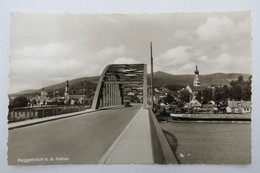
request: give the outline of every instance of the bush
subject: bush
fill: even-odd
[[[9,106],[9,108],[26,107],[27,107],[29,102],[29,101],[26,97],[22,96],[19,96],[17,97],[13,100]]]

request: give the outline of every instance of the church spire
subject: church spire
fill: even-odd
[[[69,83],[67,79],[65,87],[65,94],[64,92],[65,99],[67,99],[68,101],[69,97]]]
[[[196,69],[194,73],[196,74],[194,75],[199,75],[198,66],[196,64]]]
[[[194,82],[193,86],[200,86],[199,73],[198,67],[196,64],[196,68],[194,72]]]

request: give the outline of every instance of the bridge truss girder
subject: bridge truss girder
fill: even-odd
[[[145,109],[147,106],[147,64],[111,64],[106,66],[100,77],[93,100],[92,109],[96,109],[124,104],[124,98],[129,92],[134,91],[140,95],[142,93],[142,101]]]

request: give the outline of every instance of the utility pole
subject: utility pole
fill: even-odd
[[[153,54],[152,49],[152,42],[150,42],[150,46],[151,56],[151,102],[152,100],[151,107],[153,110],[154,106],[154,87],[153,84],[154,86],[153,81],[153,56],[152,52]]]

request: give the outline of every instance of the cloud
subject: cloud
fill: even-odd
[[[177,46],[166,51],[159,56],[159,58],[155,58],[154,63],[155,67],[155,71],[158,70],[167,72],[175,74],[189,73],[193,73],[192,72],[195,67],[195,66],[197,59],[193,57],[194,50],[189,46]]]
[[[44,45],[27,46],[23,48],[18,49],[14,49],[11,51],[10,66],[10,82],[13,86],[10,86],[10,92],[17,91],[15,83],[23,83],[20,81],[29,82],[35,80],[41,81],[39,82],[31,82],[31,88],[37,88],[48,85],[54,83],[60,82],[74,78],[85,76],[89,76],[100,75],[106,65],[114,61],[114,63],[137,63],[138,61],[132,58],[125,58],[124,56],[127,51],[126,47],[124,45],[114,46],[110,46],[104,47],[95,53],[88,52],[80,47],[74,43],[49,43]],[[19,86],[19,90],[27,89],[28,85],[20,84]]]
[[[247,55],[241,55],[237,56],[232,54],[226,53],[222,53],[215,59],[211,60],[210,65],[211,69],[216,71],[223,72],[235,73],[239,72],[246,73],[250,74],[251,72],[251,57]],[[242,71],[237,71],[237,69],[239,69]],[[218,64],[218,66],[215,65]]]
[[[120,45],[116,47],[109,47],[111,46],[103,48],[99,53],[98,51],[98,56],[106,56],[104,57],[108,56],[123,55],[125,54],[127,50],[125,46],[124,45]]]
[[[251,23],[249,18],[245,18],[247,19],[240,21],[237,25],[236,29],[234,31],[234,36],[249,35],[251,32],[250,27],[251,29]]]
[[[230,48],[230,45],[226,43],[222,43],[220,46],[221,51],[225,52],[226,51]]]
[[[10,92],[20,90],[27,89],[29,83],[31,88],[37,88],[55,83],[61,82],[72,78],[81,77],[85,75],[98,75],[95,64],[91,62],[87,63],[84,56],[79,57],[77,54],[77,50],[72,44],[60,43],[50,43],[45,45],[39,46],[29,46],[22,48],[18,49],[14,49],[11,51],[10,66]],[[14,84],[19,83],[19,88]]]
[[[179,46],[168,50],[159,57],[159,62],[157,62],[167,66],[176,65],[174,66],[184,64],[190,61],[191,57],[191,53],[188,51],[192,48],[191,47],[185,46]]]
[[[14,50],[11,52],[10,67],[10,74],[19,76],[24,75],[24,76],[28,75],[32,75],[45,76],[54,74],[55,75],[62,74],[62,72],[66,74],[74,68],[80,66],[81,64],[80,62],[70,55],[72,51],[72,47],[70,45],[63,43],[51,43],[41,46],[31,46],[25,47],[21,49]]]
[[[17,49],[12,51],[11,54],[19,59],[20,57],[21,59],[28,58],[36,58],[40,59],[41,58],[45,58],[50,59],[54,57],[57,58],[63,58],[62,56],[66,54],[71,51],[71,46],[64,43],[51,43],[41,46],[28,46],[21,49]]]
[[[203,13],[196,15],[193,13],[177,14],[173,13],[163,14],[145,14],[107,15],[103,14],[99,15],[89,15],[85,14],[79,15],[33,14],[17,14],[12,17],[11,50],[10,59],[10,87],[12,91],[31,88],[39,88],[43,85],[52,84],[78,77],[86,76],[99,75],[107,64],[116,63],[144,63],[148,64],[148,72],[150,61],[149,42],[153,41],[154,61],[154,71],[159,70],[174,74],[193,73],[195,65],[199,65],[202,74],[218,72],[248,72],[250,69],[251,58],[250,39],[250,12],[242,12],[224,13]],[[25,88],[25,83],[30,83],[29,87]]]
[[[200,38],[204,41],[208,42],[209,41],[220,40],[227,36],[228,36],[235,26],[235,24],[233,20],[227,17],[218,17],[214,16],[212,17],[208,17],[205,23],[201,25],[197,28],[197,33]]]
[[[65,77],[70,75],[73,76],[80,73],[77,69],[81,69],[83,65],[82,64],[81,62],[76,60],[77,59],[66,59],[62,60],[52,59],[46,59],[26,58],[28,59],[23,59],[17,60],[12,62],[10,70],[10,74],[15,76],[19,76],[21,77],[26,76],[37,77],[39,78],[46,77],[44,78],[60,76]]]
[[[228,17],[224,16],[222,17],[212,16],[207,18],[206,22],[201,25],[197,28],[196,32],[200,39],[206,42],[217,41],[222,41],[222,42],[229,39],[238,40],[242,39],[245,37],[246,39],[250,38],[250,30],[251,26],[249,17],[241,21],[237,22]]]
[[[174,42],[179,41],[186,42],[184,41],[188,42],[191,42],[193,38],[193,34],[194,36],[193,32],[189,32],[185,30],[181,29],[179,29],[175,31],[171,37],[165,39],[166,42]]]
[[[188,32],[184,30],[178,29],[180,30],[175,31],[174,34],[174,38],[183,38],[187,36],[188,34]]]
[[[220,55],[214,60],[215,63],[221,65],[223,68],[223,66],[227,66],[232,67],[233,64],[236,64],[234,56],[227,53],[224,53]]]
[[[195,71],[195,67],[197,64],[193,62],[188,62],[190,63],[185,64],[180,67],[180,71],[181,70],[187,73],[192,73],[193,71],[194,69]]]
[[[209,60],[208,56],[204,56],[206,55],[199,57],[198,56],[198,60],[201,62],[207,62]]]
[[[131,58],[122,57],[118,58],[111,64],[132,64],[141,63],[135,59]]]

